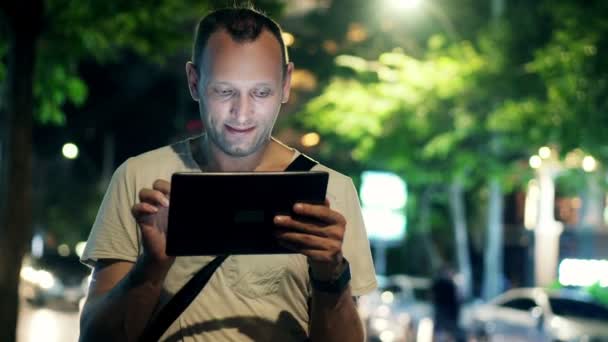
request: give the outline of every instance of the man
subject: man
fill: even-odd
[[[293,64],[289,62],[278,24],[252,9],[225,9],[208,14],[198,25],[192,60],[186,66],[189,89],[194,100],[198,102],[205,131],[203,135],[129,159],[118,168],[107,191],[92,229],[82,261],[94,267],[92,280],[81,320],[81,341],[130,341],[138,339],[151,317],[212,257],[170,257],[165,254],[166,218],[170,195],[169,180],[173,172],[283,171],[300,153],[280,143],[270,135],[282,103],[288,101]],[[231,255],[215,273],[205,288],[162,337],[164,341],[300,341],[363,341],[363,330],[352,298],[373,290],[377,285],[354,184],[349,178],[321,165],[312,168],[329,172],[328,199],[324,205],[297,204],[293,210],[307,219],[305,223],[288,216],[275,217],[278,241],[298,253],[281,255]],[[351,281],[340,288],[331,288],[349,266],[352,274]],[[247,196],[247,189],[243,189],[237,196]]]

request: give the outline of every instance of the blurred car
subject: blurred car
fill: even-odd
[[[400,341],[411,341],[416,332],[417,326],[421,319],[431,317],[432,311],[430,304],[419,299],[419,293],[423,292],[428,290],[429,283],[428,279],[411,277],[404,275],[394,275],[389,277],[377,276],[378,288],[370,294],[360,297],[358,305],[359,313],[364,323],[369,341],[395,342]]]
[[[608,341],[608,308],[592,301],[580,293],[569,291],[553,291],[540,288],[522,288],[508,291],[486,304],[482,304],[471,310],[471,329],[479,339],[510,341],[586,341],[591,342]]]
[[[26,257],[22,266],[20,274],[21,278],[20,293],[31,304],[37,306],[42,306],[52,302],[55,303],[68,304],[76,308],[81,298],[85,297],[86,289],[88,284],[87,279],[90,271],[87,267],[80,263],[79,258],[75,255],[62,256],[57,254],[46,254],[41,257]]]

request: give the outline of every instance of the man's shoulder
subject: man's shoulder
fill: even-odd
[[[330,183],[334,183],[338,184],[343,185],[347,184],[352,181],[350,177],[321,163],[319,161],[318,164],[313,167],[312,170],[317,171],[323,171],[329,173]]]
[[[127,179],[134,180],[141,180],[146,184],[156,179],[170,179],[173,172],[181,172],[193,170],[195,163],[191,157],[188,146],[188,140],[183,140],[175,143],[154,149],[129,158],[119,167],[118,173],[122,173]]]
[[[153,166],[158,167],[163,164],[170,164],[182,162],[185,159],[189,159],[189,150],[187,146],[188,140],[183,140],[138,154],[127,159],[126,163],[128,163],[129,167],[134,169],[147,168]]]

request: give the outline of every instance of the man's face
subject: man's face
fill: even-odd
[[[261,150],[269,140],[282,103],[288,100],[291,65],[284,80],[282,73],[282,57],[279,44],[273,35],[264,30],[254,42],[235,43],[223,29],[211,35],[207,44],[200,69],[197,87],[201,117],[211,142],[225,154],[235,157],[242,157],[250,155]]]

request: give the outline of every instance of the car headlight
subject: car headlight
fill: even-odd
[[[52,288],[55,284],[56,283],[55,278],[51,273],[45,270],[40,270],[36,273],[38,273],[38,279],[37,283],[40,287],[44,289],[48,289]]]
[[[383,318],[375,318],[371,321],[371,325],[372,329],[373,329],[380,332],[383,331],[388,328],[389,323],[387,319]]]
[[[37,270],[29,266],[24,266],[21,270],[20,274],[21,278],[29,282],[37,285],[44,289],[49,289],[56,285],[57,282],[53,274],[45,270]]]

